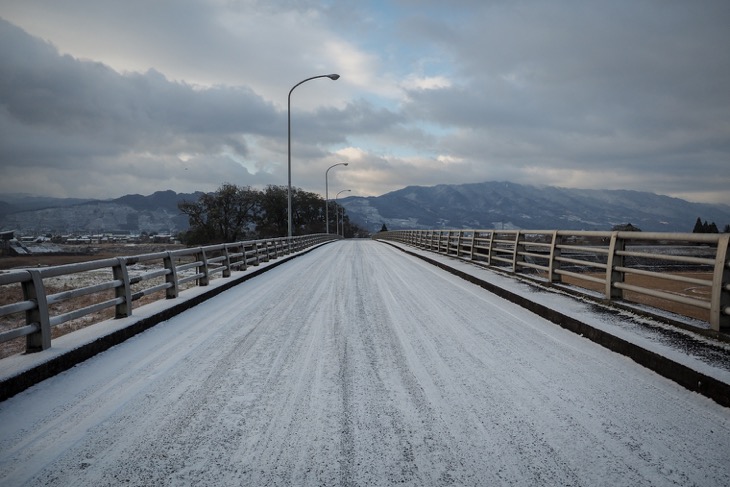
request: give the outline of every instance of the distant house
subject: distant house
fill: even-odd
[[[15,238],[14,231],[4,231],[0,233],[0,255],[8,255],[12,256],[19,255],[27,255],[31,253],[31,251]]]
[[[639,232],[641,232],[641,229],[629,223],[625,224],[621,224],[613,226],[612,230],[615,231]]]
[[[0,255],[8,255],[10,248],[10,241],[15,240],[14,229],[10,231],[6,231],[0,232]]]
[[[159,235],[154,235],[152,238],[153,243],[172,243],[173,241],[173,236],[168,234],[157,234]]]

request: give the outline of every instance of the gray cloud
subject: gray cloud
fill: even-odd
[[[693,186],[719,195],[730,179],[721,172],[728,159],[730,91],[730,64],[726,55],[730,42],[726,24],[730,17],[730,5],[725,2],[643,2],[528,2],[509,6],[502,2],[473,3],[471,14],[476,21],[453,25],[450,17],[417,19],[407,24],[413,36],[453,60],[461,68],[453,86],[436,90],[411,91],[404,111],[412,117],[463,130],[456,136],[443,138],[444,151],[503,172],[499,165],[545,166],[547,175],[552,170],[569,170],[630,172],[634,176],[603,179],[598,184],[631,184],[633,188],[676,193]],[[516,179],[532,178],[535,174],[526,173]]]
[[[285,121],[280,112],[248,88],[217,86],[201,90],[179,82],[171,82],[158,72],[120,74],[102,64],[60,55],[52,45],[31,37],[10,23],[0,20],[0,64],[4,67],[0,75],[0,164],[7,172],[14,168],[25,173],[37,172],[49,167],[58,167],[70,172],[80,170],[114,173],[121,160],[133,153],[149,155],[149,166],[165,170],[163,162],[178,154],[215,154],[227,151],[242,158],[250,154],[242,135],[278,136]],[[211,155],[200,164],[220,164],[219,157]],[[4,191],[12,190],[13,186],[3,186]],[[156,179],[165,178],[161,170]]]
[[[337,174],[338,182],[362,194],[378,194],[412,184],[455,183],[505,179],[523,183],[652,191],[702,201],[730,202],[728,163],[730,152],[730,35],[727,31],[730,4],[723,0],[618,0],[613,2],[470,0],[399,0],[374,4],[360,2],[274,1],[221,2],[205,0],[141,2],[6,0],[0,11],[0,52],[0,165],[34,177],[1,178],[0,191],[53,187],[58,195],[75,194],[83,174],[95,174],[97,193],[125,192],[129,186],[182,190],[213,189],[225,180],[242,184],[283,184],[286,174],[286,94],[293,84],[313,74],[340,72],[340,81],[318,80],[296,90],[292,110],[294,184],[320,193],[325,168],[346,159],[353,164]],[[100,189],[104,176],[114,174],[114,185]],[[145,180],[135,179],[129,169],[144,175]]]

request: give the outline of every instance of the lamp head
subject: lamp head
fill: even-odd
[[[340,75],[338,74],[328,74],[330,75],[325,75],[332,80],[336,80],[339,79]]]

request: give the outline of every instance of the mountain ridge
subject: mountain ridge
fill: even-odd
[[[534,186],[503,181],[455,185],[411,186],[376,197],[348,197],[340,200],[353,222],[371,231],[378,231],[384,222],[389,229],[472,228],[495,229],[503,228],[524,229],[609,230],[614,226],[630,223],[646,231],[691,232],[698,217],[703,220],[714,221],[721,228],[730,223],[730,206],[692,202],[669,196],[631,190],[597,190],[564,188],[552,186]]]
[[[730,206],[726,205],[689,202],[679,198],[631,190],[597,190],[525,185],[504,181],[454,185],[410,186],[378,196],[341,198],[337,201],[346,209],[351,222],[371,232],[378,232],[384,223],[390,229],[446,229],[450,228],[517,229],[611,230],[614,225],[631,224],[645,231],[678,232],[691,232],[698,217],[704,221],[715,222],[721,230],[730,222]],[[176,233],[188,229],[188,219],[176,206],[181,201],[195,201],[204,193],[176,193],[170,189],[147,195],[131,194],[108,200],[70,198],[58,199],[26,195],[0,195],[0,230],[17,230],[21,234],[59,234],[112,232],[135,233]]]
[[[17,210],[0,214],[0,230],[15,230],[21,233],[43,234],[94,233],[119,233],[138,234],[143,232],[152,233],[176,233],[189,228],[187,215],[182,214],[177,207],[178,201],[196,201],[203,193],[177,193],[171,190],[156,192],[147,196],[132,194],[109,200],[81,199],[58,199],[58,206],[53,206],[53,198],[30,196],[24,200],[21,195],[13,195],[12,204],[2,200],[5,195],[0,195],[0,208]]]

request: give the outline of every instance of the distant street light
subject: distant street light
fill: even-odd
[[[288,95],[288,236],[290,240],[292,236],[292,199],[291,176],[291,95],[294,89],[300,85],[308,81],[319,78],[329,78],[332,80],[337,80],[341,76],[338,74],[329,74],[327,75],[320,75],[308,78],[301,81],[292,87]]]
[[[341,165],[348,166],[348,163],[338,163],[329,167],[326,171],[326,198],[325,202],[326,214],[326,233],[329,234],[329,230],[328,203],[328,171],[334,167]]]
[[[339,211],[337,208],[337,198],[341,193],[346,192],[350,192],[351,190],[352,189],[347,189],[341,191],[337,193],[335,198],[336,208],[335,207],[336,213],[336,234],[339,235]],[[343,218],[342,231],[342,235],[344,238],[344,215]]]

